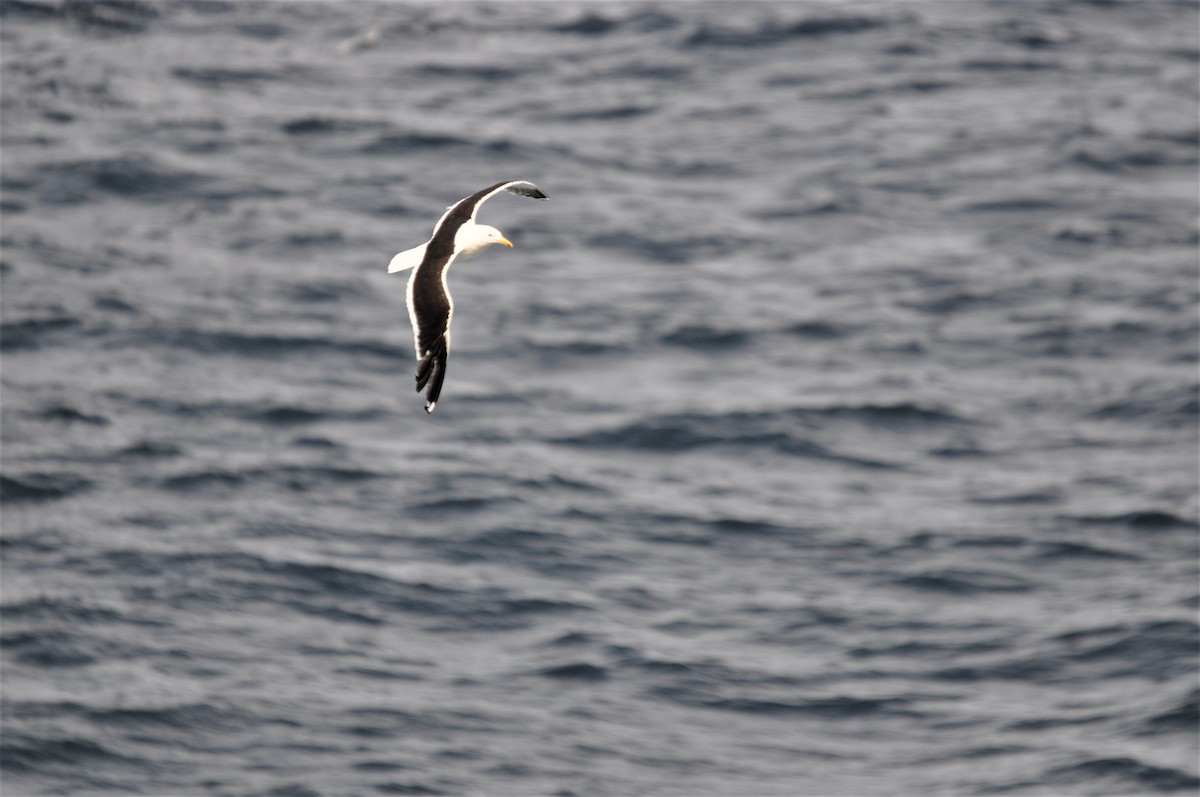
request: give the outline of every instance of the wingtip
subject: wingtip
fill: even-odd
[[[541,200],[545,200],[549,199],[548,195],[543,192],[540,188],[531,182],[522,180],[509,181],[505,189],[512,193],[527,197]]]
[[[436,402],[430,402],[425,405],[424,409],[427,414],[432,414],[436,406]]]

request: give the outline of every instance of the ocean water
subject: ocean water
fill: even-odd
[[[0,4],[2,211],[2,793],[8,795],[263,795],[848,796],[1197,794],[1198,701],[1197,3],[1189,2],[298,3],[6,0]],[[392,254],[424,241],[446,204],[504,178],[535,181],[551,201],[496,196],[479,214],[516,244],[453,268],[454,347],[438,412],[427,417],[417,392],[402,276],[384,273]]]

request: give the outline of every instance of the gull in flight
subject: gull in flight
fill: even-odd
[[[540,200],[549,199],[536,185],[526,181],[505,181],[480,190],[449,207],[438,222],[429,241],[394,256],[389,264],[388,274],[411,269],[406,296],[408,313],[413,329],[417,364],[416,391],[427,389],[425,411],[431,414],[436,406],[443,384],[450,345],[450,327],[454,304],[447,287],[446,277],[450,264],[475,258],[491,245],[500,244],[510,248],[514,245],[495,227],[475,223],[478,207],[489,198],[503,191]]]

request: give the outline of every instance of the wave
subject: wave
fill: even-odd
[[[53,162],[39,165],[30,176],[7,178],[14,188],[36,192],[39,201],[47,205],[68,206],[104,201],[106,197],[144,203],[183,202],[190,206],[201,200],[216,202],[240,199],[261,199],[282,197],[285,192],[239,174],[221,175],[170,166],[160,159],[145,154],[114,157]],[[81,268],[96,269],[90,254]],[[115,247],[107,247],[107,253],[125,254]],[[218,146],[210,142],[206,147]]]
[[[361,421],[378,419],[385,414],[382,410],[364,410],[352,412],[345,412],[310,408],[293,405],[274,405],[262,408],[247,408],[240,414],[244,418],[269,425],[286,426],[309,424],[326,420],[342,420]]]
[[[561,339],[554,341],[533,340],[527,337],[522,340],[522,348],[536,354],[551,363],[556,363],[568,358],[601,356],[624,353],[630,351],[631,345],[618,342],[597,340],[592,335],[575,339]]]
[[[773,46],[797,39],[813,39],[860,33],[865,31],[887,27],[890,23],[880,18],[857,15],[838,16],[814,16],[794,21],[768,20],[751,27],[738,27],[725,23],[702,22],[682,43],[687,47],[731,47],[754,48]]]
[[[174,443],[150,440],[143,440],[120,449],[114,455],[117,459],[126,458],[171,458],[183,455],[183,449]]]
[[[968,422],[950,413],[922,408],[915,405],[865,405],[830,408],[786,410],[774,413],[734,413],[714,415],[694,413],[658,416],[632,422],[614,428],[602,429],[554,439],[557,444],[579,447],[677,453],[713,448],[758,449],[801,458],[832,461],[863,468],[880,469],[901,469],[903,465],[892,461],[838,452],[811,439],[805,432],[838,421],[892,429],[898,431],[922,425]]]
[[[508,496],[498,497],[472,496],[468,497],[448,497],[420,503],[411,504],[408,509],[415,512],[433,514],[464,513],[476,513],[491,509],[499,505],[514,502],[521,503],[520,499]]]
[[[661,9],[638,9],[622,16],[594,11],[585,12],[571,21],[552,24],[549,28],[550,32],[588,36],[602,36],[625,30],[632,30],[636,32],[653,32],[675,28],[682,24],[681,17]]]
[[[77,668],[105,661],[133,658],[145,653],[145,647],[131,645],[88,632],[52,629],[48,630],[39,629],[26,631],[6,631],[0,639],[7,652],[15,661],[37,668]]]
[[[24,319],[17,321],[6,321],[0,324],[0,351],[27,351],[36,350],[46,343],[57,343],[53,337],[55,333],[80,327],[80,320],[64,314]]]
[[[853,331],[849,327],[825,320],[811,320],[793,323],[782,331],[787,334],[814,340],[834,340],[847,337]]]
[[[326,135],[336,133],[350,133],[378,129],[387,125],[385,121],[347,117],[337,117],[322,115],[308,115],[294,118],[280,125],[280,129],[285,133],[292,136]]]
[[[586,241],[588,247],[615,251],[637,258],[670,265],[681,265],[701,259],[719,258],[737,250],[747,243],[732,236],[710,236],[690,234],[674,238],[652,237],[627,231],[601,233],[589,236]],[[722,168],[713,164],[690,163],[677,165],[682,170]]]
[[[948,409],[935,406],[925,406],[909,402],[890,404],[837,405],[821,408],[795,408],[788,413],[796,417],[825,418],[847,420],[870,426],[879,426],[897,429],[916,427],[952,425],[974,425],[975,421],[957,414]]]
[[[622,121],[650,115],[657,111],[659,107],[650,105],[621,104],[591,109],[571,111],[564,111],[539,115],[539,118],[546,121],[565,122],[591,122]]]
[[[1200,417],[1200,384],[1167,388],[1160,388],[1154,391],[1140,390],[1135,394],[1117,401],[1107,403],[1089,413],[1089,417],[1102,420],[1139,421],[1149,421],[1169,426],[1195,425]]]
[[[41,166],[35,184],[41,201],[53,205],[69,205],[91,201],[95,192],[125,199],[150,202],[172,197],[183,197],[191,195],[202,185],[211,181],[210,177],[193,171],[169,167],[150,156],[140,155],[52,163]]]
[[[0,475],[0,503],[47,501],[70,497],[86,490],[92,486],[92,481],[76,474],[64,473],[31,472],[17,476]]]
[[[843,458],[812,441],[782,432],[708,431],[700,418],[695,416],[672,416],[634,422],[614,429],[602,430],[556,439],[555,443],[588,448],[626,449],[667,453],[676,453],[714,447],[761,448],[801,457],[841,460],[853,462],[853,458]],[[888,467],[888,463],[859,461],[854,463],[877,467]]]
[[[609,553],[594,553],[564,534],[512,527],[503,527],[464,537],[422,537],[414,542],[444,560],[457,564],[486,563],[533,571],[552,578],[571,579],[601,571],[620,559]]]
[[[598,682],[607,680],[610,674],[606,668],[587,662],[573,662],[571,663],[544,668],[538,671],[538,674],[551,679],[586,682]]]
[[[680,704],[688,707],[769,716],[806,716],[829,720],[854,719],[869,716],[899,716],[911,718],[926,716],[924,712],[911,708],[918,699],[910,697],[863,698],[848,696],[789,700],[740,696],[721,696],[710,694],[706,690],[683,684],[653,686],[647,691],[651,698]]]
[[[447,792],[425,784],[412,781],[406,782],[388,782],[373,784],[373,790],[384,795],[416,795],[420,797],[437,797],[454,794],[454,792]],[[305,789],[301,785],[299,789]]]
[[[148,762],[118,754],[108,747],[89,739],[75,737],[47,736],[15,730],[6,733],[4,740],[0,744],[0,757],[7,775],[34,775],[44,773],[60,777],[64,770],[82,773],[112,765],[146,767]],[[100,786],[105,792],[104,781],[93,783],[90,778],[81,775],[84,788]]]
[[[6,552],[11,555],[24,554],[42,555],[62,551],[70,546],[68,540],[58,531],[42,529],[32,534],[19,535],[6,533],[0,537],[0,552]]]
[[[50,406],[38,412],[37,417],[41,420],[69,425],[79,423],[92,426],[102,427],[110,425],[110,420],[105,416],[84,412],[68,405],[60,404]]]
[[[275,467],[242,469],[204,468],[186,471],[165,477],[158,482],[160,489],[183,493],[200,493],[252,487],[265,482],[281,483],[287,489],[300,492],[323,487],[330,488],[342,483],[354,483],[385,478],[385,473],[354,467],[281,465]]]
[[[418,681],[423,680],[423,676],[409,672],[393,669],[387,669],[379,667],[342,667],[334,671],[339,674],[344,674],[376,681]]]
[[[1034,782],[1040,791],[1048,785],[1077,788],[1134,789],[1141,793],[1143,789],[1158,793],[1183,793],[1194,794],[1200,786],[1200,777],[1174,768],[1152,765],[1130,757],[1104,757],[1085,759],[1069,764],[1049,768]]]
[[[1192,688],[1184,698],[1165,710],[1152,715],[1141,724],[1139,733],[1145,735],[1155,735],[1167,733],[1185,733],[1192,735],[1200,724],[1200,688]]]
[[[861,698],[846,696],[828,698],[790,701],[745,698],[721,698],[704,702],[703,707],[707,708],[756,714],[813,716],[833,720],[882,715],[913,717],[924,717],[926,713],[907,708],[914,701],[909,698]]]
[[[508,82],[532,71],[537,67],[498,66],[493,64],[483,65],[457,64],[427,64],[416,68],[414,72],[417,77],[422,78],[481,81],[488,82]]]
[[[225,353],[251,358],[269,357],[273,359],[288,355],[309,356],[315,352],[329,352],[338,354],[365,355],[390,359],[411,360],[411,346],[394,345],[374,339],[342,339],[317,335],[259,333],[228,330],[206,330],[191,328],[159,328],[155,327],[126,332],[131,344],[141,345],[150,344],[195,351],[206,354]]]
[[[158,708],[122,708],[88,709],[82,713],[89,721],[106,726],[118,726],[124,729],[175,729],[189,731],[226,732],[254,727],[261,719],[243,710],[229,706],[221,707],[208,703],[192,703]]]
[[[1142,561],[1143,557],[1132,553],[1080,542],[1049,542],[1040,544],[1037,558],[1051,561],[1060,560],[1077,560]]]
[[[34,2],[27,0],[5,0],[2,10],[4,15],[19,15],[34,19],[59,20],[69,22],[87,31],[95,31],[111,34],[135,34],[144,33],[152,22],[158,19],[160,15],[155,5],[131,0],[65,0],[56,3]]]
[[[680,326],[659,338],[663,344],[711,352],[715,350],[727,350],[745,347],[753,338],[750,333],[743,330],[733,329],[720,329],[707,325],[692,325]]]
[[[1176,528],[1193,530],[1200,528],[1200,521],[1193,519],[1186,519],[1172,513],[1158,510],[1143,510],[1109,515],[1059,515],[1060,519],[1083,525],[1100,525],[1105,526],[1118,525],[1141,531],[1163,531]]]
[[[454,731],[484,732],[497,729],[501,723],[486,713],[466,710],[427,708],[418,713],[395,708],[365,707],[344,711],[344,716],[355,724],[344,727],[344,732],[360,736],[406,736],[415,733],[427,734]]]
[[[1196,140],[1188,135],[1163,134],[1160,130],[1151,129],[1142,134],[1138,139],[1122,140],[1090,136],[1088,141],[1071,147],[1059,163],[1059,167],[1092,170],[1105,174],[1117,175],[1169,168],[1194,168],[1200,160],[1197,154]]]
[[[1004,681],[1026,681],[1032,683],[1048,683],[1062,677],[1064,662],[1053,656],[1030,655],[1010,658],[984,664],[960,665],[933,670],[926,676],[933,681],[957,682]],[[1062,720],[1055,718],[1054,722],[1070,725],[1099,721],[1108,717],[1089,717],[1084,719],[1072,718]],[[1036,729],[1043,720],[1033,720],[1024,725],[1014,723],[1012,729]]]
[[[794,548],[812,548],[823,544],[817,541],[819,530],[800,526],[780,524],[765,520],[725,516],[705,517],[677,514],[649,513],[630,519],[630,525],[642,528],[637,533],[638,538],[651,542],[705,547],[719,545],[727,541],[740,542],[752,538],[772,540]]]
[[[1193,672],[1195,652],[1200,642],[1200,627],[1195,622],[1179,620],[1158,620],[1129,625],[1107,626],[1065,633],[1054,639],[1066,647],[1065,657],[1072,662],[1103,667],[1102,677],[1152,677],[1164,680],[1177,675],[1184,675]]]
[[[1067,204],[1059,200],[1033,196],[1016,196],[1006,198],[972,202],[959,208],[962,212],[971,213],[1040,213],[1068,209],[1073,209],[1077,207],[1076,203]]]
[[[961,63],[961,69],[969,71],[997,73],[1043,71],[1059,71],[1064,69],[1064,65],[1058,61],[1039,59],[986,58],[968,60]]]
[[[9,624],[13,624],[28,621],[44,627],[52,623],[63,623],[88,625],[106,623],[131,623],[139,625],[163,625],[163,622],[137,619],[111,608],[89,605],[78,599],[40,596],[40,597],[3,605],[3,614]]]
[[[293,81],[311,85],[322,81],[322,72],[309,68],[306,64],[293,62],[267,68],[241,68],[223,65],[199,67],[181,66],[172,68],[170,73],[174,78],[206,88],[225,91],[231,88],[243,87],[256,90],[262,82],[285,81]]]
[[[108,571],[126,577],[166,579],[179,587],[163,586],[162,602],[184,612],[196,607],[230,606],[250,602],[269,603],[302,614],[375,625],[389,622],[389,614],[401,612],[436,621],[435,630],[498,629],[524,627],[542,615],[580,611],[591,607],[569,600],[526,595],[504,587],[488,586],[461,588],[437,585],[424,581],[407,581],[335,564],[275,560],[240,551],[201,553],[164,553],[127,549],[106,552],[87,565],[94,572]],[[202,579],[211,586],[203,588],[193,586]]]
[[[1014,574],[995,571],[954,569],[932,570],[924,573],[895,577],[888,581],[893,585],[917,590],[958,595],[969,595],[983,593],[1001,593],[1026,592],[1033,589],[1033,583],[1028,580]]]
[[[835,421],[847,421],[859,425],[889,428],[898,431],[920,426],[971,423],[949,411],[906,403],[895,404],[843,405],[821,408],[797,408],[772,412],[736,412],[720,414],[689,413],[657,416],[631,422],[619,427],[588,432],[554,440],[559,444],[583,447],[630,449],[671,453],[714,447],[761,448],[792,455],[817,459],[828,459],[871,468],[896,468],[895,463],[840,454],[830,450],[801,434],[802,430],[821,427]]]
[[[1130,350],[1161,350],[1164,344],[1188,345],[1190,356],[1197,329],[1194,322],[1168,326],[1139,322],[1122,321],[1104,325],[1079,326],[1054,322],[1018,337],[1018,343],[1034,356],[1067,357],[1087,356],[1100,358],[1117,357]]]
[[[947,292],[933,295],[923,299],[897,302],[899,306],[907,307],[928,315],[943,316],[976,310],[1010,306],[1018,301],[1017,297],[1007,297],[986,293],[961,290],[952,290]]]
[[[920,659],[933,658],[944,660],[960,656],[997,652],[1006,649],[1008,645],[997,641],[973,641],[958,643],[950,643],[909,641],[893,645],[853,648],[848,651],[849,655],[855,658],[895,657]],[[812,623],[805,623],[800,627],[810,627]]]
[[[389,155],[410,154],[416,150],[439,149],[468,146],[474,144],[471,140],[447,134],[407,132],[409,133],[390,133],[380,136],[359,148],[360,153],[368,155]]]
[[[1013,493],[989,496],[971,496],[967,499],[972,503],[982,505],[1026,505],[1049,504],[1057,503],[1063,500],[1062,494],[1054,489],[1044,491],[1034,491]]]

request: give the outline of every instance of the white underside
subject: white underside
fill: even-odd
[[[456,242],[458,252],[454,259],[458,261],[468,261],[477,257],[495,241],[484,237],[477,237],[477,225],[463,225],[467,233],[460,232]],[[389,274],[414,268],[423,260],[429,241],[397,254],[391,260],[387,270]]]
[[[388,273],[393,273],[413,268],[420,264],[424,256],[428,241],[413,248],[397,254],[391,260],[388,267]]]

